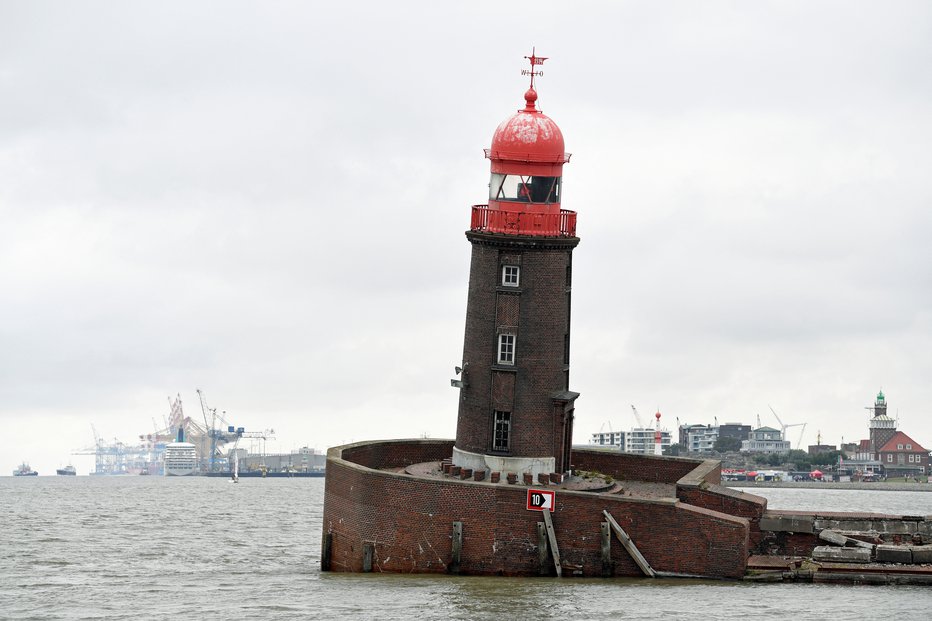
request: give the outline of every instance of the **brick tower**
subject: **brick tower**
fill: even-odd
[[[461,378],[453,383],[461,389],[453,464],[468,468],[512,473],[562,473],[570,468],[574,403],[579,394],[569,391],[571,254],[577,245],[575,212],[561,209],[562,168],[569,160],[560,128],[536,107],[537,95],[533,82],[544,59],[531,53],[530,88],[525,92],[525,107],[499,125],[485,154],[491,163],[488,205],[473,205],[470,229],[466,234],[472,248]]]
[[[873,416],[869,422],[869,429],[870,450],[877,460],[878,451],[896,434],[896,420],[887,415],[887,406],[884,393],[881,389],[876,397],[873,409]]]

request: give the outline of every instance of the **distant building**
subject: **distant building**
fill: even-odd
[[[590,445],[601,446],[614,446],[619,447],[624,444],[624,432],[620,431],[611,431],[605,432],[601,431],[593,434],[590,440]]]
[[[929,451],[923,447],[903,432],[897,431],[886,444],[879,449],[877,455],[877,460],[883,464],[887,477],[908,476],[915,476],[927,474],[929,464]]]
[[[678,442],[682,447],[687,447],[689,443],[688,435],[692,429],[703,429],[710,428],[710,425],[694,424],[681,424],[678,429]]]
[[[656,430],[649,428],[634,428],[624,434],[624,443],[622,451],[626,453],[649,454],[654,454],[655,440],[655,436]],[[666,430],[661,430],[661,448],[664,453],[668,450],[671,444],[671,433]]]
[[[840,447],[841,452],[845,458],[853,459],[856,455],[858,450],[858,443],[842,443]]]
[[[746,425],[738,423],[726,423],[718,426],[718,434],[719,438],[733,438],[742,441],[748,440],[752,429],[750,425]]]
[[[617,447],[620,452],[643,454],[654,454],[655,438],[656,429],[651,428],[633,428],[628,431],[613,431],[593,433],[589,442],[589,446]],[[661,430],[661,448],[665,453],[672,443],[672,434],[667,430]]]
[[[299,450],[283,454],[255,454],[249,453],[244,449],[231,450],[229,456],[230,460],[239,460],[239,472],[263,470],[274,472],[307,472],[324,471],[326,467],[326,454],[317,453],[315,449],[308,447],[303,447]]]
[[[740,442],[749,439],[751,426],[738,423],[727,423],[722,425],[684,424],[679,427],[679,442],[688,452],[699,453],[709,453],[714,451],[714,446],[720,438],[733,438]]]
[[[749,439],[743,441],[740,451],[746,453],[761,453],[766,454],[781,453],[785,453],[789,451],[791,447],[791,443],[784,440],[780,431],[769,427],[761,427],[751,431]]]
[[[827,453],[830,453],[837,450],[837,446],[833,445],[815,444],[817,445],[809,445],[807,451],[810,456],[814,456]]]
[[[886,477],[911,476],[923,475],[930,472],[930,460],[929,451],[903,432],[897,430],[897,421],[887,415],[887,405],[884,393],[879,390],[873,406],[873,415],[869,422],[869,438],[861,440],[858,445],[854,462],[880,464]]]
[[[709,453],[713,451],[715,443],[719,437],[719,427],[696,425],[687,433],[686,444],[684,445],[689,452],[696,453]]]

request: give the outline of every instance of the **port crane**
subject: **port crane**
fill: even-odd
[[[631,407],[639,429],[647,429],[643,423],[639,414],[635,406],[632,403]]]
[[[802,426],[796,448],[800,450],[803,437],[807,423],[784,424],[783,422],[772,407],[768,405],[771,411],[778,421],[781,426],[781,435],[783,440],[787,440],[786,431],[788,428]]]

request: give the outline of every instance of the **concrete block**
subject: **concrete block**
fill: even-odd
[[[869,549],[856,547],[850,548],[830,546],[818,546],[813,549],[812,559],[816,561],[830,562],[869,563],[871,559],[871,552]]]
[[[810,516],[772,516],[764,515],[759,522],[761,531],[804,533],[814,533],[814,518]]]
[[[876,561],[884,563],[894,563],[909,564],[913,562],[912,549],[908,546],[879,545],[876,548]]]
[[[820,539],[834,545],[844,547],[848,541],[848,537],[831,530],[824,530],[819,533],[819,539]]]
[[[920,546],[911,546],[912,558],[912,562],[916,564],[927,564],[932,563],[932,545],[924,545]]]
[[[917,522],[910,522],[898,520],[874,520],[874,529],[883,534],[904,534],[911,535],[917,533]]]
[[[822,518],[814,520],[814,528],[816,531],[823,530],[855,530],[864,531],[871,530],[873,526],[871,520],[862,520],[852,519],[848,520],[826,519]]]
[[[917,532],[921,534],[926,537],[932,537],[932,519],[928,519],[917,523]]]

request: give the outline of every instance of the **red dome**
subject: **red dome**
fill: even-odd
[[[532,88],[525,93],[526,107],[501,123],[495,131],[490,149],[486,150],[486,156],[493,160],[502,160],[531,163],[561,164],[569,161],[569,154],[564,153],[564,139],[561,131],[554,121],[535,108],[537,94]]]

